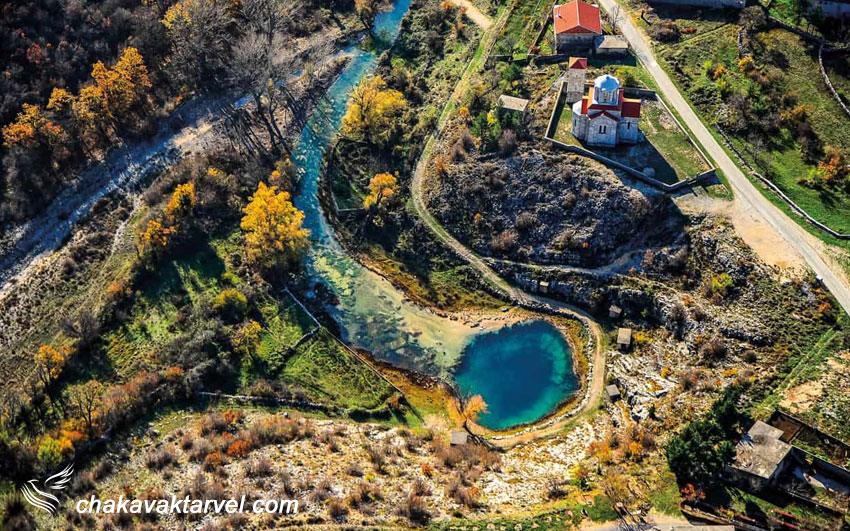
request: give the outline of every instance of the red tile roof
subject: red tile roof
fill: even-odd
[[[621,113],[623,117],[632,118],[640,118],[641,101],[637,99],[624,99],[622,103],[622,111]]]
[[[570,57],[569,62],[569,69],[587,69],[587,58],[581,57]]]
[[[592,120],[601,116],[606,116],[616,122],[619,122],[619,118],[614,115],[611,114],[606,111],[602,111],[594,114],[588,114],[590,120]]]
[[[600,35],[602,34],[599,8],[581,1],[582,0],[575,0],[567,4],[554,6],[554,24],[555,34],[568,33],[590,33]]]
[[[611,116],[607,111],[619,110],[623,118],[640,118],[641,100],[637,99],[629,99],[624,97],[622,88],[620,91],[618,104],[612,105],[597,104],[592,103],[594,87],[591,87],[586,95],[581,99],[581,114],[586,114],[592,119],[600,114],[604,114]],[[597,111],[596,115],[592,111]]]

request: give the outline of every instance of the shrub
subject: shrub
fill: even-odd
[[[518,236],[517,231],[507,230],[502,232],[493,238],[490,243],[490,247],[493,252],[503,254],[508,253],[514,250],[518,243]]]
[[[727,296],[731,287],[733,286],[733,280],[729,274],[725,273],[718,274],[711,279],[709,287],[709,293],[713,296],[718,296],[722,298]]]
[[[529,212],[522,212],[517,216],[515,224],[518,231],[524,232],[529,230],[533,228],[536,223],[536,217],[533,213]]]
[[[199,421],[199,430],[201,435],[205,436],[209,434],[216,434],[224,432],[228,425],[223,415],[217,412],[213,412],[202,417]]]
[[[387,462],[385,451],[372,445],[366,445],[365,450],[371,463],[372,463],[376,471],[383,474],[386,470],[385,469]]]
[[[222,457],[219,452],[213,452],[205,456],[203,463],[203,470],[207,472],[215,471],[220,468],[223,463]]]
[[[271,461],[266,456],[262,456],[252,460],[248,463],[247,470],[251,476],[262,477],[271,475],[273,469]]]
[[[457,478],[450,480],[446,488],[446,495],[454,500],[459,504],[469,508],[473,508],[478,507],[479,503],[478,499],[480,494],[477,488],[473,487],[464,487],[462,479]]]
[[[15,493],[7,497],[3,501],[3,506],[0,512],[0,526],[4,529],[17,529],[24,530],[37,528],[34,520],[27,510],[28,506],[24,501],[19,494]]]
[[[268,418],[255,421],[248,430],[252,438],[255,438],[261,445],[275,444],[279,444],[296,440],[310,438],[315,435],[315,430],[312,423],[302,418],[287,418],[279,416],[266,417]]]
[[[377,486],[364,482],[360,482],[355,489],[352,490],[347,499],[348,503],[351,507],[358,508],[363,506],[383,499],[383,496]]]
[[[720,336],[716,336],[701,345],[699,351],[702,358],[707,361],[712,361],[722,359],[728,352],[728,347],[725,341]]]
[[[220,312],[225,319],[235,322],[241,319],[247,310],[248,304],[247,297],[236,288],[226,288],[219,293],[214,302],[215,309]]]
[[[328,506],[328,513],[331,518],[337,521],[342,521],[349,512],[343,501],[337,498],[334,498],[329,501]]]
[[[245,456],[252,450],[252,446],[250,442],[245,440],[240,439],[240,440],[235,441],[228,447],[226,452],[229,457],[239,458]]]
[[[168,445],[152,451],[147,454],[145,458],[145,463],[146,467],[152,470],[160,470],[169,465],[177,462],[176,452],[172,446]]]
[[[414,483],[412,487],[411,492],[418,496],[427,496],[431,495],[431,490],[427,483],[421,478],[417,478]]]
[[[649,30],[650,36],[654,39],[661,42],[670,42],[677,41],[680,36],[680,31],[678,26],[672,21],[662,21],[652,25]]]
[[[411,522],[422,525],[426,524],[431,520],[431,515],[423,498],[411,492],[403,502],[402,502],[398,512],[402,516],[408,518]]]
[[[514,152],[518,145],[518,141],[516,133],[512,130],[504,130],[498,140],[498,145],[499,151],[502,156],[508,156]]]
[[[189,459],[193,461],[199,462],[203,460],[206,456],[212,452],[211,444],[208,440],[204,439],[198,439],[193,441],[191,451],[189,454]]]
[[[474,148],[474,141],[472,136],[467,129],[463,129],[460,135],[458,142],[465,151],[468,151]]]
[[[362,477],[363,473],[362,469],[358,463],[354,462],[350,462],[347,467],[346,472],[349,475],[353,477]]]
[[[453,162],[460,162],[465,160],[467,154],[462,145],[458,142],[453,145],[451,151],[451,157],[450,157]]]

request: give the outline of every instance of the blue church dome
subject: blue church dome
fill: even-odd
[[[606,74],[595,78],[594,85],[595,89],[600,91],[611,92],[616,91],[619,87],[619,82],[617,78],[608,74]]]

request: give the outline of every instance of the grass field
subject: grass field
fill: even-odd
[[[850,122],[828,92],[818,70],[816,51],[799,37],[787,31],[778,29],[759,33],[756,38],[756,44],[760,49],[758,57],[783,73],[786,93],[794,98],[797,104],[805,106],[814,130],[825,146],[831,146],[850,151]],[[800,183],[816,165],[804,161],[795,133],[784,128],[767,142],[755,143],[752,138],[732,136],[732,140],[762,174],[769,178],[800,206],[816,219],[841,232],[850,232],[850,193],[840,187],[825,187],[820,190],[804,186]],[[737,26],[729,25],[698,39],[694,39],[673,45],[658,46],[668,69],[707,122],[712,123],[723,110],[724,100],[704,67],[707,56],[715,63],[724,65],[726,72],[723,77],[728,84],[737,85],[744,83],[744,77],[738,67]],[[846,58],[832,58],[825,64],[837,88],[846,94],[850,87],[850,65]],[[766,194],[776,201],[781,201],[768,190]]]
[[[343,407],[352,408],[374,409],[379,407],[394,393],[392,387],[379,377],[367,366],[347,350],[326,331],[322,329],[317,335],[301,345],[286,363],[280,375],[280,379],[287,383],[300,386],[307,394]]]
[[[501,36],[498,39],[495,46],[494,53],[501,55],[512,54],[516,60],[525,58],[533,40],[536,36],[544,19],[544,9],[548,14],[552,8],[552,4],[543,0],[519,0],[508,18]]]

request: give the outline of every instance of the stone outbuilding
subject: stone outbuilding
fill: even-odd
[[[529,104],[529,100],[506,95],[501,95],[498,100],[498,108],[510,112],[518,113],[524,118],[525,118]]]
[[[726,468],[739,483],[744,483],[750,490],[759,491],[775,484],[778,477],[794,463],[792,445],[782,440],[783,431],[760,421],[756,421],[745,436],[736,444],[736,452],[735,461]]]
[[[618,319],[620,318],[622,314],[622,310],[619,306],[612,304],[609,308],[609,318],[614,319]]]
[[[620,351],[625,351],[630,348],[632,340],[632,329],[628,328],[619,328],[618,332],[617,341],[617,345]]]
[[[618,35],[604,35],[596,37],[594,48],[596,56],[609,57],[626,57],[629,53],[629,47],[625,37]]]
[[[616,385],[610,384],[605,389],[609,399],[611,402],[615,402],[621,398],[621,394],[619,390]]]
[[[450,432],[450,444],[453,446],[462,446],[466,444],[468,439],[468,434],[466,431],[457,430]]]
[[[650,0],[649,4],[673,4],[677,6],[697,6],[720,9],[725,8],[730,8],[743,9],[746,5],[746,0]]]

